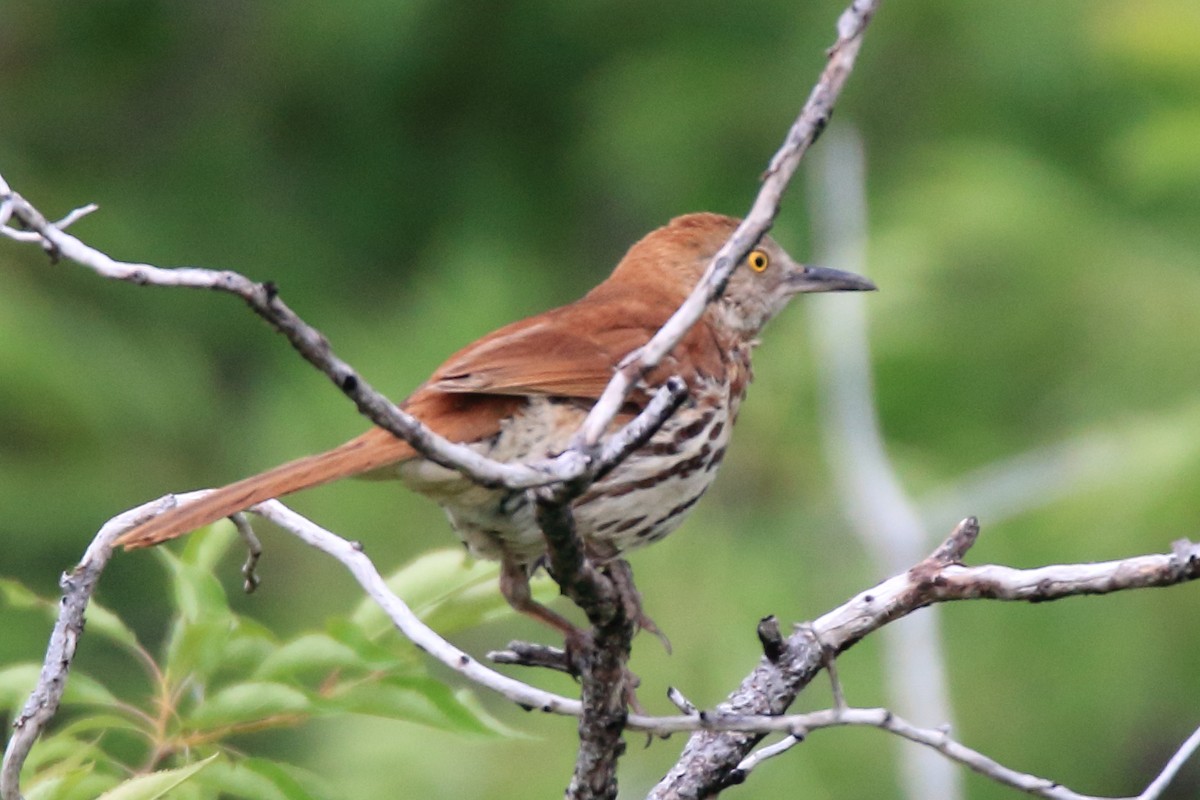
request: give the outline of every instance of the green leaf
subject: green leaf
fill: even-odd
[[[219,755],[213,755],[202,761],[177,769],[161,771],[132,778],[102,795],[98,800],[152,800],[163,797],[167,792],[183,783],[198,773],[214,761]]]
[[[505,724],[486,711],[475,693],[466,687],[450,690],[455,702],[461,707],[464,712],[469,714],[478,722],[483,725],[488,733],[492,733],[510,738],[528,738],[526,734]]]
[[[258,679],[269,679],[325,672],[338,668],[346,668],[358,671],[368,667],[355,650],[325,634],[315,633],[302,636],[282,646],[265,658],[253,676]]]
[[[239,539],[232,522],[221,520],[190,535],[180,557],[183,563],[205,573],[213,573],[221,560],[229,551],[233,543]]]
[[[398,636],[387,643],[393,647],[370,640],[360,627],[345,619],[333,618],[326,624],[326,629],[335,640],[353,649],[366,669],[386,669],[393,672],[403,669],[410,672],[415,669],[424,674],[424,667],[418,656],[418,652],[412,645]],[[406,661],[402,658],[405,654],[409,657]]]
[[[135,633],[115,613],[104,606],[93,601],[88,604],[85,616],[87,632],[98,634],[117,643],[133,649],[139,649],[140,645]]]
[[[55,734],[42,739],[32,750],[24,765],[25,769],[43,777],[52,776],[61,777],[90,763],[108,763],[112,760],[94,742],[82,740],[75,737]]]
[[[168,569],[173,579],[171,583],[177,610],[187,620],[191,621],[218,616],[226,616],[230,614],[226,595],[222,586],[209,569],[201,565],[187,563],[165,548],[155,548],[155,552]]]
[[[284,684],[268,682],[248,682],[227,687],[201,703],[187,718],[187,724],[202,728],[213,728],[231,724],[261,721],[269,717],[284,714],[314,714],[314,708],[308,697],[302,692]]]
[[[164,669],[172,681],[177,682],[196,672],[205,682],[224,660],[234,626],[234,621],[228,617],[199,621],[175,620],[167,647]]]
[[[498,566],[492,562],[473,561],[459,549],[443,549],[422,555],[387,578],[387,585],[427,624],[444,635],[514,614],[498,590]],[[368,637],[377,638],[394,627],[382,608],[370,598],[363,598],[351,616],[351,620],[362,628]],[[530,582],[535,599],[543,603],[549,603],[560,595],[559,587],[545,575]]]
[[[239,616],[235,618],[233,633],[225,646],[221,661],[214,674],[224,674],[235,675],[242,678],[258,669],[262,662],[278,649],[280,645],[274,633],[253,619]]]
[[[23,788],[23,797],[27,800],[90,800],[117,783],[117,779],[111,776],[96,774],[92,764],[85,764],[61,771],[57,769],[51,772],[37,775],[30,781],[30,785]]]
[[[55,604],[51,601],[40,597],[15,579],[0,579],[0,595],[8,606],[14,609],[34,609],[50,607],[54,608]]]
[[[73,721],[61,729],[57,734],[67,736],[76,736],[96,732],[124,731],[134,733],[147,738],[152,735],[133,720],[114,714],[108,714],[96,713],[87,715]]]
[[[339,710],[419,723],[444,730],[482,734],[506,732],[503,726],[485,713],[478,706],[466,704],[445,685],[431,678],[389,678],[377,682],[355,684],[329,698],[330,707]]]
[[[207,787],[216,790],[222,796],[245,798],[249,800],[315,800],[329,793],[313,794],[312,787],[322,782],[318,776],[263,759],[249,758],[232,764],[224,762],[212,765],[199,780]]]
[[[498,568],[490,562],[472,561],[459,549],[442,549],[427,553],[410,562],[387,578],[387,586],[407,603],[418,616],[422,616],[451,596],[469,587],[483,583],[495,584]],[[358,625],[371,637],[379,636],[393,627],[389,618],[373,600],[365,598],[351,615],[351,620]]]
[[[448,634],[510,616],[515,612],[499,592],[497,579],[465,587],[423,610],[421,617],[426,624],[441,634]],[[547,605],[562,594],[558,586],[549,576],[542,575],[530,581],[533,599]]]
[[[86,613],[87,630],[101,635],[120,644],[131,647],[137,647],[138,643],[135,634],[112,611],[92,600],[88,605]],[[55,600],[40,597],[19,582],[11,579],[0,579],[0,596],[10,608],[21,610],[41,610],[47,612],[50,620],[57,620],[60,606]]]
[[[32,786],[23,786],[21,797],[25,800],[58,800],[64,796],[65,790],[63,785],[67,778],[60,775],[43,777],[37,776]]]
[[[0,707],[6,707],[18,714],[30,694],[36,686],[41,672],[41,664],[23,663],[0,669]],[[81,673],[73,672],[69,677],[63,699],[63,703],[92,704],[110,706],[118,705],[119,701],[110,691],[97,681]]]

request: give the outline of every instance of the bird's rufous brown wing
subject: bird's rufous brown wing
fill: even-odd
[[[529,396],[540,395],[597,400],[613,376],[616,365],[629,353],[647,342],[667,318],[662,309],[673,311],[675,306],[654,301],[644,293],[631,293],[623,297],[613,297],[611,292],[595,298],[592,294],[573,304],[506,326],[460,350],[441,365],[415,395],[414,399],[424,390],[451,393]],[[713,361],[700,352],[713,350],[705,325],[694,326],[677,350],[690,353],[682,362],[705,364]],[[669,358],[649,379],[654,384],[679,370],[680,360]],[[690,381],[691,375],[680,376]]]
[[[503,419],[511,415],[528,395],[539,395],[594,399],[602,393],[621,357],[647,341],[664,320],[643,297],[628,297],[614,304],[614,298],[589,296],[580,301],[502,328],[457,352],[402,404],[404,409],[441,436],[455,442],[474,442],[496,434]],[[148,546],[174,538],[266,500],[352,476],[371,473],[417,455],[410,444],[379,428],[375,428],[331,450],[299,459],[216,490],[202,498],[166,512],[121,536],[116,543],[132,548]],[[682,347],[704,349],[704,336],[694,329]]]

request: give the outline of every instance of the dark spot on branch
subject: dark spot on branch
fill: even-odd
[[[353,374],[348,374],[343,378],[341,387],[343,391],[350,392],[354,391],[358,388],[359,382],[357,376]]]
[[[773,614],[761,619],[757,627],[757,634],[763,649],[764,654],[770,663],[777,663],[784,653],[785,645],[777,620]]]
[[[816,117],[814,121],[814,126],[811,141],[815,143],[827,127],[832,118],[833,113],[833,109],[830,109],[826,112]]]
[[[273,281],[267,281],[261,284],[264,292],[267,302],[271,302],[278,298],[279,290],[278,285]]]

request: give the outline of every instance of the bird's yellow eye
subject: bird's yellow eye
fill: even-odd
[[[769,257],[763,250],[755,250],[750,253],[747,258],[747,263],[754,272],[760,273],[765,271],[769,264]]]

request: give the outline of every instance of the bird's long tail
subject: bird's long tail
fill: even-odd
[[[298,459],[218,489],[199,499],[169,510],[120,536],[115,542],[129,550],[151,546],[180,536],[261,502],[351,476],[358,475],[412,458],[416,453],[408,443],[381,429],[375,428],[354,439],[328,451]]]

